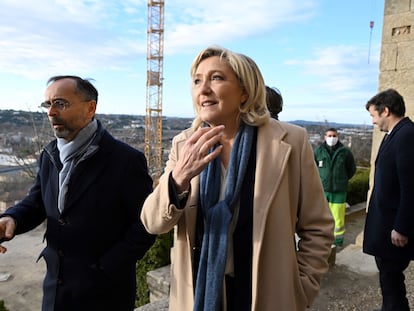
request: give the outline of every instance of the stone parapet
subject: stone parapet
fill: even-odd
[[[150,302],[156,302],[165,298],[169,296],[170,278],[170,265],[168,265],[149,272],[147,274],[147,282],[150,293]]]
[[[168,298],[165,298],[156,302],[150,303],[148,304],[135,309],[134,311],[168,311],[169,306],[169,302]]]

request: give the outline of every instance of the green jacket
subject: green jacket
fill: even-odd
[[[314,154],[315,161],[318,168],[322,184],[325,192],[347,192],[348,182],[356,172],[356,167],[354,158],[350,150],[344,146],[340,141],[333,147],[329,147],[325,142],[315,149]]]

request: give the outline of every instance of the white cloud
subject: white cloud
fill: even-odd
[[[172,107],[174,116],[192,107],[189,101],[188,73],[191,60],[199,49],[211,44],[218,44],[245,52],[259,63],[268,81],[280,87],[287,103],[282,116],[297,108],[309,115],[324,115],[334,104],[346,107],[358,105],[376,91],[378,71],[379,47],[374,48],[368,65],[368,48],[350,32],[352,25],[339,38],[330,25],[332,16],[326,16],[326,4],[319,0],[260,0],[241,3],[237,0],[167,0],[165,4],[165,35],[164,51],[165,59],[164,112],[168,112],[168,106]],[[133,98],[145,105],[145,79],[145,65],[147,49],[147,0],[18,0],[0,0],[0,77],[19,82],[14,90],[9,92],[20,96],[2,94],[0,105],[9,102],[25,104],[34,98],[38,101],[38,91],[43,89],[46,79],[52,75],[65,73],[94,77],[107,85],[99,85],[102,94],[110,93],[114,99],[102,96],[101,108],[107,103],[113,114],[121,108],[113,102],[118,100],[120,91],[125,97],[123,108]],[[15,86],[10,81],[8,89]],[[20,83],[19,78],[28,84]],[[115,88],[114,81],[119,84]],[[131,96],[130,89],[135,92]]]
[[[372,57],[373,62],[368,63],[366,47],[338,45],[339,46],[331,46],[323,48],[319,48],[314,51],[313,58],[302,60],[295,59],[286,61],[286,64],[292,65],[303,69],[303,74],[313,76],[313,79],[319,84],[321,88],[326,88],[334,92],[351,92],[359,88],[364,85],[370,84],[377,81],[372,81],[372,77],[378,72],[378,57]],[[379,50],[379,45],[376,49]]]
[[[128,37],[135,32],[130,32],[127,24],[137,24],[137,18],[124,19],[124,11],[133,12],[134,1],[126,1],[121,4],[116,1],[73,1],[69,0],[43,1],[3,1],[0,17],[0,69],[4,75],[8,73],[33,78],[43,78],[55,72],[69,71],[86,72],[109,66],[116,69],[135,57],[145,54],[146,50],[145,31],[140,39],[136,36]]]
[[[242,4],[237,0],[232,0],[224,1],[220,0],[204,1],[191,1],[190,7],[187,0],[181,1],[171,1],[170,7],[172,12],[166,12],[166,22],[167,24],[165,37],[167,50],[170,52],[182,51],[189,47],[197,47],[201,45],[211,44],[221,42],[228,42],[256,35],[260,35],[271,30],[274,30],[294,21],[298,21],[310,18],[313,14],[316,6],[314,1],[301,1],[300,3],[290,0],[279,1],[271,0],[262,0],[245,2]]]
[[[41,79],[53,73],[65,71],[88,72],[104,68],[127,69],[131,60],[146,56],[147,1],[141,0],[108,1],[92,0],[77,1],[67,0],[44,0],[40,2],[33,0],[0,0],[1,9],[0,16],[0,69],[3,74],[12,74]],[[172,0],[166,2],[165,15],[165,53],[185,52],[190,47],[197,47],[215,43],[225,43],[264,32],[290,21],[307,18],[313,11],[314,1],[304,1],[299,4],[291,0],[278,1],[268,0],[251,1],[240,5],[238,0],[223,1],[219,0],[205,1]]]
[[[380,46],[373,47],[374,55],[370,58],[372,62],[368,63],[367,47],[344,45],[336,45],[334,46],[320,47],[315,49],[310,57],[306,59],[290,59],[285,63],[299,72],[298,81],[308,81],[294,90],[290,89],[286,91],[291,110],[296,112],[301,111],[305,119],[310,119],[310,115],[317,120],[327,120],[331,121],[344,120],[360,123],[369,122],[369,117],[364,110],[365,101],[376,93],[378,83],[379,65],[379,54]],[[286,113],[289,120],[298,119]]]

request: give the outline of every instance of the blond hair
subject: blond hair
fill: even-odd
[[[256,63],[249,57],[245,55],[233,52],[229,50],[216,46],[212,46],[203,50],[195,57],[190,70],[191,77],[193,78],[199,65],[202,61],[210,57],[219,56],[221,61],[226,61],[237,77],[242,87],[248,95],[247,101],[239,107],[241,120],[250,125],[255,126],[260,126],[269,120],[270,116],[266,103],[266,93],[264,80],[260,71]],[[201,125],[202,121],[197,114],[193,122],[193,127],[197,128]]]

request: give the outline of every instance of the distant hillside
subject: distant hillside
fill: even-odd
[[[31,127],[35,124],[43,123],[47,118],[45,113],[11,110],[0,110],[0,122],[1,124],[0,129],[11,125],[11,124],[19,126],[27,126]],[[101,114],[97,113],[97,118],[101,120],[105,124],[112,123],[112,127],[120,127],[129,125],[132,119],[137,125],[145,126],[145,115],[128,115],[106,114]],[[325,122],[298,120],[288,121],[288,123],[295,124],[304,127],[312,127],[316,126],[326,128],[326,127],[347,128],[362,128],[367,129],[372,128],[372,124],[354,124],[330,122],[328,124]],[[164,125],[168,128],[174,124],[178,123],[180,128],[184,125],[186,127],[191,125],[192,118],[184,118],[163,116]]]
[[[329,123],[324,122],[312,121],[299,120],[296,120],[292,121],[288,121],[288,123],[291,123],[299,126],[306,127],[317,126],[327,128],[325,127],[344,128],[361,128],[368,129],[373,127],[373,125],[371,124],[353,124],[345,123],[327,122]]]

